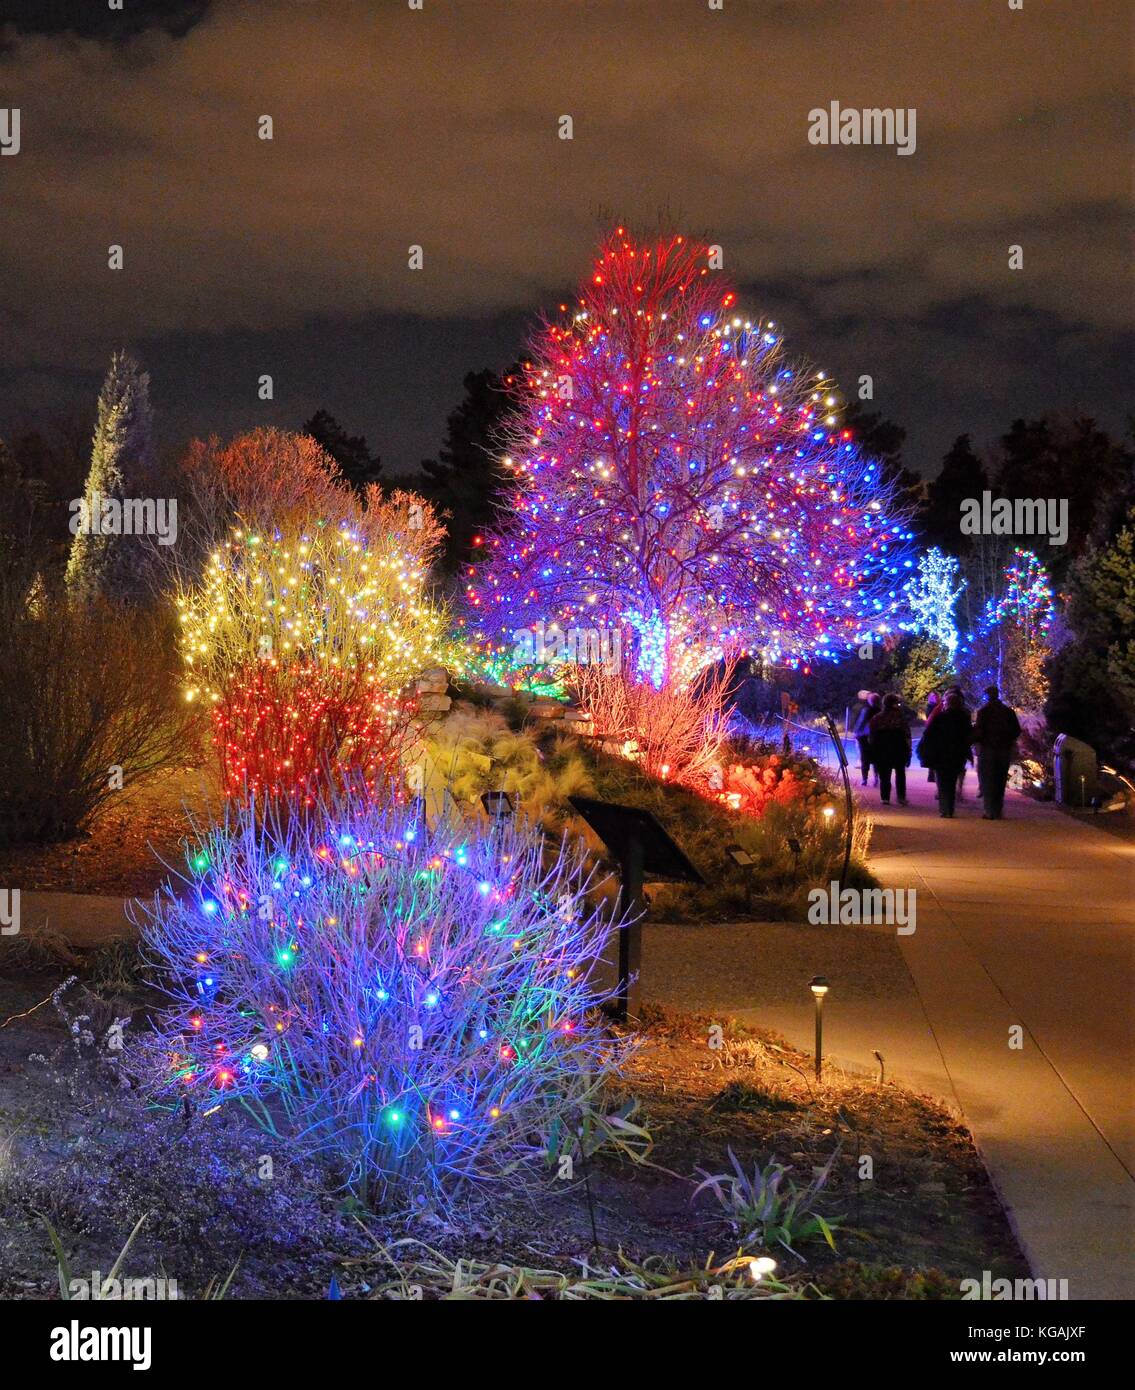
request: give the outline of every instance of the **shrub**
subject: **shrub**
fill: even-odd
[[[0,840],[46,842],[68,839],[83,829],[104,803],[122,787],[184,763],[197,742],[194,716],[178,700],[167,629],[155,615],[99,601],[83,604],[43,596],[34,603],[6,604],[0,620]],[[121,784],[113,771],[121,768]]]
[[[833,1218],[825,1218],[816,1209],[816,1204],[829,1177],[838,1153],[838,1147],[807,1188],[800,1188],[787,1175],[789,1170],[772,1159],[763,1169],[755,1163],[751,1175],[744,1171],[732,1149],[728,1149],[733,1171],[710,1175],[699,1169],[703,1179],[693,1194],[694,1199],[706,1189],[713,1193],[731,1225],[741,1238],[743,1248],[754,1246],[767,1249],[777,1243],[801,1259],[794,1246],[821,1238],[834,1251],[833,1231],[841,1224]]]
[[[224,540],[237,516],[251,529],[267,528],[283,520],[304,516],[333,521],[353,515],[354,503],[349,491],[335,482],[336,465],[312,438],[266,426],[223,443],[215,436],[206,441],[194,440],[179,463],[180,485],[183,496],[182,544],[173,548],[184,554],[187,577],[192,577],[197,566]]]
[[[500,713],[460,702],[443,722],[430,728],[425,737],[425,792],[437,794],[443,786],[457,803],[476,808],[485,791],[507,791],[524,815],[553,827],[562,821],[568,795],[594,793],[589,770],[572,741],[565,737],[552,742],[545,753],[530,730],[512,728]]]
[[[253,801],[262,815],[287,802],[310,809],[349,784],[380,800],[399,795],[403,778],[403,758],[417,737],[412,722],[416,702],[377,694],[366,672],[357,667],[345,670],[309,665],[284,666],[265,660],[234,676],[212,714],[223,789],[226,797]]]
[[[502,822],[475,840],[457,823],[431,830],[403,810],[347,797],[322,829],[290,813],[272,825],[233,815],[227,828],[210,833],[190,856],[189,894],[159,896],[145,917],[144,942],[173,1005],[136,1057],[154,1092],[207,1113],[234,1099],[252,1106],[267,1125],[334,1156],[357,1197],[449,1196],[464,1182],[502,1175],[571,1126],[618,1059],[593,1010],[603,997],[591,976],[612,924],[585,904],[586,874],[567,850],[546,856],[541,835]]]
[[[582,708],[592,715],[597,736],[618,744],[653,777],[688,784],[702,778],[715,763],[727,733],[725,707],[733,672],[732,665],[722,664],[687,686],[667,685],[658,690],[648,681],[639,681],[624,671],[600,665],[576,666],[571,679]]]
[[[816,811],[826,794],[818,778],[796,768],[777,754],[772,754],[750,764],[731,764],[724,769],[721,797],[730,807],[745,814],[759,817],[764,815],[770,804],[800,805]]]
[[[910,645],[895,674],[895,681],[904,700],[911,708],[920,711],[925,707],[928,697],[932,691],[940,691],[957,680],[953,662],[946,647],[932,638],[922,638]]]
[[[444,611],[425,594],[425,570],[390,539],[373,548],[360,526],[347,521],[331,527],[297,518],[260,531],[235,526],[223,546],[215,552],[200,583],[181,588],[177,598],[189,697],[219,701],[228,681],[238,677],[260,659],[333,668],[364,667],[383,689],[396,691],[429,664],[444,627]]]

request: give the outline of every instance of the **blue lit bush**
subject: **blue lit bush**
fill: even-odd
[[[511,1174],[576,1126],[590,1099],[617,1066],[619,1046],[603,1026],[595,967],[613,925],[606,911],[588,904],[586,872],[568,846],[550,850],[539,832],[503,822],[473,835],[463,823],[431,829],[405,807],[382,807],[347,798],[328,822],[313,826],[294,816],[265,825],[240,812],[190,851],[186,891],[157,897],[142,929],[148,956],[172,1004],[142,1047],[142,1070],[155,1096],[206,1116],[239,1101],[271,1129],[333,1157],[352,1192],[368,1201],[451,1196],[467,1183]]]

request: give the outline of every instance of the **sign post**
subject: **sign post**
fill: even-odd
[[[581,797],[569,797],[571,805],[605,844],[618,864],[620,873],[618,963],[618,983],[616,995],[616,1018],[622,1023],[637,1015],[639,1007],[638,980],[641,964],[642,918],[646,907],[643,891],[645,881],[687,882],[701,884],[705,881],[683,852],[649,811]]]

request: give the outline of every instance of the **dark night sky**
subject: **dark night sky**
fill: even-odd
[[[1130,3],[979,0],[727,0],[719,13],[700,0],[428,0],[420,13],[398,0],[173,0],[110,12],[101,1],[0,0],[0,106],[22,109],[21,153],[0,159],[0,432],[41,413],[91,407],[111,347],[127,342],[149,367],[164,442],[268,422],[295,426],[322,403],[401,471],[434,451],[466,370],[507,364],[540,306],[552,306],[587,270],[603,217],[649,228],[664,209],[677,228],[720,242],[746,311],[777,318],[792,349],[833,373],[850,394],[862,372],[874,376],[877,408],[908,427],[907,461],[929,472],[958,432],[987,443],[1017,415],[1080,407],[1119,430],[1133,406],[1129,219]],[[918,151],[808,145],[808,110],[829,104],[916,107]],[[275,402],[256,400],[257,376],[275,377]],[[105,268],[110,243],[125,246],[125,270]],[[407,270],[409,244],[425,247],[425,270]],[[1025,247],[1024,271],[1006,268],[1010,243]],[[256,139],[259,115],[273,115],[275,140]],[[571,113],[575,140],[559,141],[555,122]]]

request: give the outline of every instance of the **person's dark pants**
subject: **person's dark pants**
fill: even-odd
[[[992,818],[1001,818],[1010,764],[1009,755],[982,750],[978,754],[978,774],[985,815]]]
[[[871,765],[870,742],[868,737],[857,737],[859,751],[862,779],[863,784],[866,785]]]
[[[961,778],[964,773],[964,764],[943,764],[936,767],[937,776],[939,815],[946,817],[954,816],[957,795]]]
[[[880,798],[885,803],[890,802],[892,772],[894,775],[895,787],[898,799],[902,801],[906,801],[906,769],[904,764],[895,765],[880,761],[877,765],[880,781]]]

